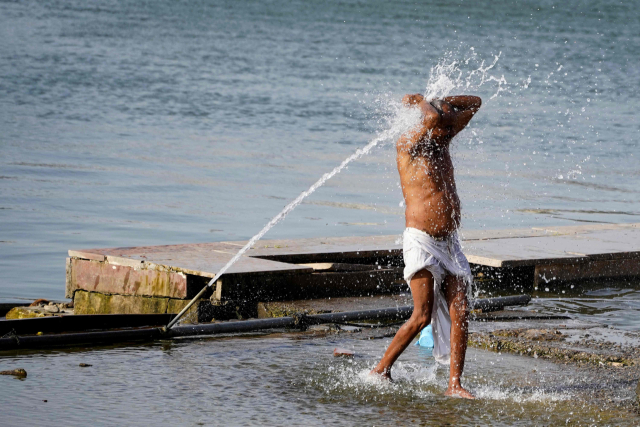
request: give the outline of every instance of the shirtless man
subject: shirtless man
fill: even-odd
[[[473,395],[462,387],[460,380],[463,370],[467,343],[468,329],[467,290],[473,280],[468,263],[462,252],[456,231],[460,223],[460,201],[457,194],[454,178],[454,170],[449,151],[451,139],[464,128],[481,106],[481,99],[474,96],[454,96],[427,102],[421,94],[405,95],[403,102],[406,106],[420,109],[422,114],[420,125],[400,137],[397,143],[397,162],[406,208],[406,228],[403,237],[403,248],[405,265],[404,276],[410,286],[414,302],[413,315],[399,330],[379,363],[371,372],[390,379],[390,372],[392,365],[420,331],[431,323],[434,336],[434,358],[441,363],[450,363],[450,375],[448,388],[444,395],[473,399]]]

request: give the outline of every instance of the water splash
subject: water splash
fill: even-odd
[[[547,403],[568,401],[573,398],[572,394],[553,391],[547,391],[542,388],[528,390],[516,387],[506,388],[495,386],[485,386],[473,388],[473,391],[477,399],[507,401],[507,400],[519,403],[527,403],[531,402],[538,403]]]
[[[425,366],[420,364],[397,362],[394,367],[393,382],[369,374],[373,366],[366,361],[349,361],[322,367],[312,375],[305,380],[308,385],[319,389],[328,396],[336,395],[341,396],[346,394],[366,400],[370,399],[377,400],[385,397],[392,398],[413,398],[418,397],[423,399],[438,395],[438,391],[441,386],[436,378],[436,372],[438,367],[434,364]]]
[[[442,396],[442,392],[446,388],[448,379],[448,369],[440,370],[437,364],[427,364],[404,362],[398,362],[394,367],[393,375],[394,381],[390,382],[379,377],[368,375],[373,367],[366,361],[360,360],[334,364],[327,366],[319,366],[312,376],[306,377],[306,385],[319,389],[327,396],[350,396],[362,401],[373,400],[382,401],[404,399],[429,399]],[[528,403],[535,403],[546,404],[571,400],[574,396],[568,392],[549,390],[542,387],[521,387],[504,384],[478,384],[471,380],[466,380],[469,388],[478,399],[484,400],[501,401],[521,404]]]
[[[489,73],[497,64],[501,56],[501,52],[493,57],[493,61],[487,65],[485,60],[479,59],[477,54],[473,48],[471,48],[471,54],[465,59],[461,61],[450,58],[451,54],[446,55],[430,70],[430,74],[425,91],[425,99],[429,101],[447,96],[451,94],[455,91],[461,92],[479,88],[487,83],[492,82],[497,83],[497,90],[489,99],[493,99],[498,96],[500,92],[504,91],[507,84],[504,74],[498,77]],[[477,68],[465,72],[463,68],[475,63]]]

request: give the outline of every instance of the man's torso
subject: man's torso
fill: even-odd
[[[449,151],[448,144],[442,146],[427,142],[413,145],[412,150],[398,152],[397,163],[401,181],[402,189],[406,204],[405,216],[406,220],[406,226],[421,230],[436,238],[445,237],[457,229],[460,223],[460,201],[457,194],[454,176],[454,170]]]
[[[481,98],[470,95],[451,96],[429,102],[420,94],[408,94],[403,97],[403,105],[419,108],[422,114],[419,125],[404,134],[397,142],[397,163],[406,205],[406,226],[421,230],[436,238],[446,237],[455,231],[460,225],[460,201],[457,194],[454,176],[454,170],[449,151],[451,141],[469,122],[482,104]]]

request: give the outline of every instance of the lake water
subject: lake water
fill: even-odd
[[[640,331],[640,290],[636,281],[631,282],[613,283],[602,284],[598,283],[585,289],[577,289],[582,286],[575,287],[573,291],[569,289],[555,295],[540,290],[534,293],[532,300],[526,309],[549,314],[558,314],[565,315],[585,321],[594,322],[614,328],[629,331]]]
[[[0,0],[0,298],[64,298],[64,260],[68,249],[249,239],[293,198],[384,129],[391,101],[408,92],[424,92],[433,66],[454,63],[462,82],[485,102],[469,129],[458,137],[453,150],[465,229],[500,228],[603,222],[640,222],[639,121],[640,27],[634,2],[579,1],[409,2],[405,1],[277,2],[272,1]],[[502,425],[637,424],[637,420],[593,407],[575,386],[592,381],[580,371],[539,360],[470,350],[465,381],[483,399],[468,403],[442,398],[447,376],[414,346],[406,351],[396,372],[398,385],[371,384],[362,376],[380,356],[388,340],[363,341],[344,337],[303,340],[288,336],[170,341],[151,345],[2,355],[0,369],[26,368],[30,376],[24,381],[0,376],[2,420],[10,425],[61,422],[72,425],[131,425],[288,424],[292,425],[487,424]],[[393,146],[389,141],[324,185],[265,237],[269,238],[401,234],[404,224]],[[636,330],[640,299],[636,283],[564,297],[541,294],[531,308],[591,318],[626,330]],[[332,359],[331,352],[336,345],[354,349],[358,355],[352,362]]]
[[[634,4],[590,0],[577,5],[546,1],[416,4],[412,2],[346,1],[329,5],[318,2],[130,1],[20,1],[0,1],[0,244],[0,298],[63,298],[65,257],[67,249],[248,239],[287,203],[359,147],[366,145],[384,126],[387,102],[407,92],[424,92],[432,66],[455,61],[462,77],[473,81],[470,91],[484,98],[484,106],[469,129],[454,142],[454,154],[465,229],[500,228],[553,224],[574,224],[578,221],[640,222],[638,93],[640,42],[640,26]],[[387,234],[402,233],[403,213],[392,144],[386,143],[327,183],[265,237],[270,238]],[[494,79],[479,85],[478,67],[492,64],[498,55],[498,61],[485,77]]]

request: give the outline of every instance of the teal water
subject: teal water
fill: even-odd
[[[640,331],[640,319],[637,315],[640,311],[640,291],[635,283],[609,283],[608,286],[604,284],[595,285],[595,289],[588,289],[580,291],[570,289],[548,293],[541,289],[533,294],[533,299],[526,309],[533,310],[543,313],[568,315],[573,318],[599,324],[621,330]]]
[[[0,298],[63,298],[65,252],[70,248],[146,245],[248,239],[297,195],[385,128],[388,101],[408,92],[424,91],[433,66],[451,63],[485,104],[471,126],[453,145],[464,227],[471,229],[599,222],[640,222],[638,99],[640,24],[634,2],[583,1],[395,2],[346,0],[341,2],[68,0],[0,0]],[[0,370],[23,367],[30,373],[26,381],[0,376],[1,424],[136,425],[414,425],[636,425],[638,420],[625,413],[602,411],[588,402],[593,379],[581,371],[539,360],[470,350],[464,379],[481,400],[465,403],[441,397],[447,378],[413,345],[404,353],[396,370],[398,385],[371,384],[362,376],[377,360],[390,340],[363,341],[344,337],[304,340],[289,335],[188,341],[150,345],[1,355]],[[266,235],[268,239],[401,233],[404,222],[393,149],[388,142],[335,177]],[[634,282],[560,298],[540,292],[531,308],[595,320],[621,329],[637,330],[640,295]],[[335,345],[356,350],[354,362],[331,357]],[[485,83],[474,70],[490,65],[499,56]],[[612,398],[620,398],[618,385],[611,384]]]
[[[243,2],[33,1],[0,1],[0,188],[0,297],[62,298],[66,249],[249,239],[290,200],[374,137],[383,126],[385,100],[425,89],[431,68],[441,60],[455,61],[462,75],[474,79],[473,92],[486,100],[472,127],[458,138],[453,152],[466,229],[519,227],[546,224],[574,224],[578,221],[635,222],[640,212],[638,181],[638,66],[640,24],[633,4],[590,0],[574,5],[542,1],[475,3],[354,2]],[[265,237],[270,238],[386,234],[402,233],[403,219],[392,147],[386,144],[330,181]],[[503,82],[490,81],[480,86],[472,71],[499,58],[490,75]]]

